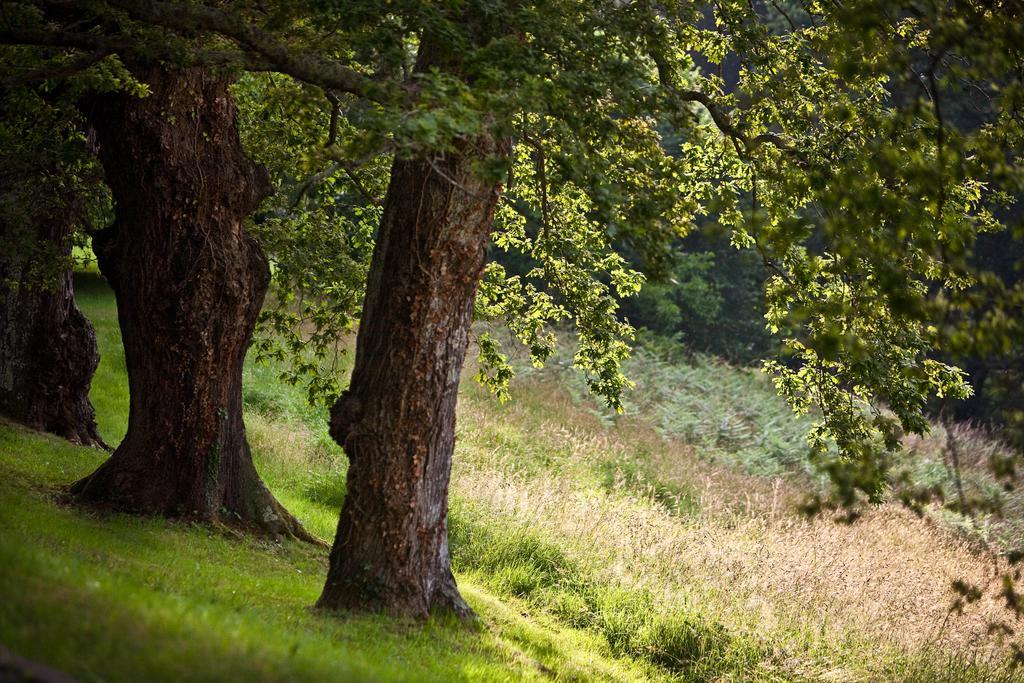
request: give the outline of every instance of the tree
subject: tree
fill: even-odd
[[[326,585],[318,604],[324,607],[385,608],[424,617],[436,607],[468,615],[450,568],[447,533],[447,493],[454,442],[455,409],[462,366],[469,339],[475,293],[481,275],[499,188],[474,176],[469,155],[456,153],[422,159],[396,160],[384,208],[359,331],[356,360],[350,385],[332,409],[331,434],[349,456],[348,491],[342,510]],[[481,140],[477,144],[499,147],[501,142]]]
[[[357,340],[356,360],[350,385],[331,409],[331,435],[349,455],[348,493],[343,504],[326,583],[317,605],[329,608],[388,609],[425,618],[435,607],[465,616],[470,610],[458,593],[448,557],[447,496],[454,442],[457,391],[469,337],[475,294],[482,272],[501,184],[481,177],[476,161],[508,153],[508,143],[486,131],[448,151],[395,159],[377,236]],[[437,36],[425,35],[420,47],[415,71],[450,70],[458,57]]]
[[[276,37],[241,18],[209,7],[127,2],[115,4],[138,21],[192,33],[198,29],[228,37],[244,49],[230,56],[248,68],[275,69],[330,90],[349,93],[384,106],[382,114],[365,127],[371,135],[403,118],[408,121],[387,150],[397,153],[368,288],[352,387],[333,411],[332,432],[345,443],[351,458],[349,502],[343,512],[331,580],[320,602],[325,606],[383,607],[422,616],[435,605],[467,613],[447,566],[446,493],[454,431],[455,394],[500,181],[508,173],[508,143],[515,105],[497,119],[489,116],[505,93],[519,96],[509,83],[528,75],[535,65],[517,62],[505,73],[488,65],[485,53],[508,31],[504,16],[486,17],[472,12],[455,16],[427,11],[411,29],[384,24],[384,32],[421,33],[437,41],[432,47],[425,36],[415,76],[382,85],[350,68],[278,43]],[[185,127],[186,111],[161,121],[156,112],[173,104],[162,96],[167,85],[159,78],[151,97],[131,104],[104,96],[90,115],[104,140],[101,152],[121,215],[114,229],[97,240],[102,269],[111,274],[119,300],[129,359],[139,317],[161,313],[151,300],[132,302],[123,277],[147,261],[156,265],[159,283],[163,262],[127,231],[128,225],[162,228],[161,215],[145,216],[146,210],[167,213],[172,203],[163,194],[183,180],[162,169],[178,160],[162,160],[152,143]],[[131,433],[109,464],[76,487],[81,495],[106,497],[119,490],[121,505],[153,507],[148,500],[174,500],[138,475],[140,455],[130,456]],[[578,81],[588,63],[599,63],[607,73],[621,66],[619,57],[588,42],[608,19],[584,9],[582,17],[592,23],[568,37],[567,44],[580,55],[563,88],[585,87],[591,95],[571,104],[571,115],[591,110],[602,92]],[[116,50],[127,55],[141,54],[144,48],[120,35],[7,31],[7,40]],[[592,314],[583,327],[594,332],[588,360],[595,368],[605,363],[599,380],[611,395],[621,374],[607,362],[625,350],[614,338],[615,318]],[[571,277],[564,285],[581,294],[587,288],[568,253],[550,259],[547,265]],[[170,434],[182,416],[174,415],[140,434]],[[587,296],[604,311],[615,310],[603,285]],[[373,531],[382,529],[411,556],[381,546]],[[355,518],[359,501],[374,503],[378,515]],[[600,240],[582,255],[588,260],[602,259]],[[615,120],[616,110],[597,107],[597,120]],[[338,573],[351,566],[362,572],[339,583]],[[202,52],[198,59],[224,60],[224,53]],[[137,134],[131,127],[154,126],[156,135]],[[620,260],[605,258],[600,268],[617,270]],[[193,164],[213,171],[208,159],[191,158]],[[116,125],[126,126],[129,134],[111,138]],[[144,203],[131,191],[149,187]],[[596,238],[591,221],[578,226]],[[166,325],[173,317],[165,316],[148,322]],[[607,166],[609,161],[597,155],[594,162]],[[162,291],[158,301],[175,302]],[[547,60],[543,47],[533,57]],[[236,158],[220,164],[235,169]],[[192,263],[175,262],[179,272]],[[187,399],[175,386],[168,392]],[[396,483],[401,495],[390,501]],[[560,18],[568,27],[577,17]],[[157,53],[173,52],[157,43]],[[386,18],[376,9],[374,22]],[[410,121],[409,106],[418,106]]]
[[[148,90],[145,97],[119,92],[88,96],[81,106],[98,134],[100,156],[116,205],[116,220],[92,240],[101,270],[115,291],[129,379],[131,402],[127,435],[109,460],[71,489],[80,500],[125,510],[213,521],[279,535],[311,538],[269,492],[255,470],[244,431],[241,394],[242,365],[269,280],[266,258],[243,224],[271,189],[266,172],[244,155],[235,126],[236,110],[228,89],[230,77],[197,67],[182,69],[134,61],[131,75]]]
[[[12,82],[0,91],[0,142],[5,150],[5,162],[0,174],[0,241],[4,244],[0,265],[0,413],[19,422],[86,446],[105,446],[97,430],[94,410],[88,396],[91,379],[99,361],[94,329],[75,304],[71,272],[72,239],[96,203],[95,184],[84,178],[93,173],[83,138],[68,121],[66,102],[47,103],[32,87]]]

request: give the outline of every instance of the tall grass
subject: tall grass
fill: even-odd
[[[755,638],[730,633],[725,626],[699,613],[688,614],[669,604],[660,604],[649,589],[631,588],[600,577],[594,569],[567,555],[562,548],[536,531],[463,503],[453,507],[450,528],[454,567],[501,594],[521,598],[572,627],[590,630],[602,636],[613,655],[640,658],[690,681],[713,681],[742,672],[745,680],[784,680],[778,667],[771,662],[771,651]]]
[[[737,367],[703,354],[670,360],[662,352],[641,347],[625,364],[624,371],[637,385],[624,399],[624,416],[651,424],[664,438],[679,440],[691,446],[698,457],[732,466],[757,477],[797,477],[801,487],[812,490],[825,488],[828,480],[811,466],[805,437],[814,417],[794,415],[765,376],[756,369]],[[905,489],[930,490],[938,494],[925,511],[933,519],[969,538],[1001,551],[1018,551],[1024,542],[1024,480],[1008,464],[1021,461],[1021,456],[980,427],[963,424],[947,426],[935,423],[926,435],[908,435],[889,475],[891,499],[898,500]],[[579,404],[588,406],[609,426],[623,420],[587,394],[581,377],[563,366],[555,372],[570,389]],[[656,498],[663,495],[657,473],[642,461],[624,466],[620,474],[626,486],[642,480],[641,488]],[[954,448],[960,467],[956,467],[952,455]]]

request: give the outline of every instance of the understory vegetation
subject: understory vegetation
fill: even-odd
[[[525,375],[512,386],[516,400],[502,405],[472,381],[463,384],[453,483],[451,546],[459,586],[481,619],[475,627],[443,619],[422,623],[372,616],[332,617],[311,609],[326,570],[326,551],[297,542],[273,543],[188,523],[84,511],[64,503],[63,488],[99,464],[105,454],[7,424],[0,427],[0,509],[3,515],[0,539],[0,644],[85,680],[222,680],[226,677],[266,680],[775,680],[1013,680],[1003,644],[985,626],[1000,606],[987,598],[950,617],[950,583],[960,577],[982,584],[997,577],[998,561],[967,535],[927,517],[920,519],[894,505],[881,505],[852,526],[798,515],[793,477],[810,477],[802,459],[801,425],[758,374],[701,358],[671,363],[640,352],[628,370],[637,383],[623,418],[605,414],[555,369]],[[345,493],[345,457],[327,434],[325,411],[308,407],[302,390],[279,382],[277,367],[249,364],[245,376],[246,421],[259,471],[280,501],[318,537],[329,540]],[[80,304],[97,328],[102,360],[91,390],[105,440],[114,444],[123,436],[127,411],[126,379],[112,295],[97,274],[83,273],[75,282]],[[920,470],[940,479],[937,436],[913,443]],[[963,453],[996,448],[967,429],[959,433]]]

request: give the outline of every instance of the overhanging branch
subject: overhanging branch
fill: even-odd
[[[58,69],[43,67],[36,70],[38,74],[28,79],[28,74],[17,77],[16,82],[71,75],[112,54],[127,55],[175,62],[183,66],[236,66],[252,71],[270,71],[275,69],[271,64],[252,55],[241,51],[206,51],[182,50],[137,38],[60,30],[27,30],[0,28],[0,44],[47,47],[82,50],[89,53],[73,60],[75,68],[69,63],[65,73],[57,73]],[[9,79],[3,82],[9,84]]]
[[[347,93],[379,102],[393,102],[409,95],[409,87],[383,83],[346,65],[313,52],[294,48],[282,42],[274,35],[247,21],[240,16],[215,7],[148,0],[106,0],[105,4],[124,13],[141,24],[163,28],[190,37],[197,33],[214,34],[236,43],[240,50],[197,52],[185,49],[173,49],[154,41],[139,37],[59,30],[36,30],[0,29],[0,43],[72,48],[91,51],[105,50],[111,53],[128,54],[197,66],[233,65],[252,71],[275,71],[327,90]],[[67,0],[50,0],[46,3],[61,6],[73,4]]]
[[[42,80],[66,78],[88,68],[111,54],[109,50],[101,49],[93,52],[77,55],[66,62],[29,69],[1,78],[0,85],[8,87]]]
[[[652,52],[651,56],[656,65],[660,84],[677,107],[682,108],[686,104],[695,102],[701,104],[708,112],[719,131],[739,145],[743,153],[750,154],[763,144],[769,144],[786,153],[803,161],[803,157],[797,149],[782,136],[774,133],[764,133],[751,137],[733,122],[731,110],[721,104],[705,93],[696,90],[682,89],[677,87],[672,76],[672,71],[667,61],[659,54]]]
[[[107,4],[123,11],[137,21],[180,31],[204,31],[218,34],[233,41],[246,51],[253,53],[275,70],[314,85],[375,100],[387,99],[386,86],[364,74],[314,53],[295,50],[280,42],[273,36],[238,16],[214,7],[147,0],[107,0]]]

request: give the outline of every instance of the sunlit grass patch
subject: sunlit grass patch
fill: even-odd
[[[137,681],[300,680],[498,680],[544,678],[546,671],[571,673],[577,677],[635,678],[628,662],[617,663],[591,652],[595,666],[580,665],[577,639],[559,628],[537,628],[464,581],[465,595],[482,616],[484,628],[476,629],[441,620],[421,624],[379,616],[330,615],[311,610],[324,578],[326,558],[322,550],[292,542],[282,545],[224,535],[205,527],[123,515],[94,515],[56,505],[49,495],[9,485],[0,488],[4,534],[0,535],[0,564],[5,572],[0,587],[0,642],[23,656],[50,664],[83,680]]]
[[[311,546],[227,535],[211,527],[117,514],[97,514],[60,503],[63,488],[99,465],[107,454],[4,423],[0,426],[0,642],[23,656],[49,664],[83,680],[135,681],[306,680],[366,681],[583,679],[588,680],[637,680],[650,676],[650,670],[600,652],[593,637],[552,623],[536,623],[469,582],[461,581],[465,596],[481,616],[482,628],[467,627],[441,618],[423,624],[377,616],[325,614],[312,610],[326,573],[326,551]],[[323,437],[327,426],[286,387],[278,387],[274,411],[251,401],[246,417],[257,465],[274,494],[316,534],[330,539],[344,493],[344,455]],[[105,435],[112,441],[126,421],[127,402],[104,393],[124,394],[124,361],[102,364],[93,387],[94,403],[110,406]],[[99,281],[83,286],[83,307],[95,322],[104,358],[119,358],[109,345],[118,341],[112,298]],[[274,395],[272,372],[248,369],[247,378],[256,395]]]
[[[569,625],[601,634],[611,654],[636,657],[690,680],[714,680],[729,672],[743,672],[749,681],[762,677],[755,672],[762,667],[764,678],[771,678],[767,650],[753,639],[733,635],[722,625],[699,615],[688,615],[672,609],[672,605],[658,605],[650,591],[621,585],[599,578],[593,569],[570,557],[559,547],[538,533],[507,520],[489,519],[486,514],[472,514],[471,508],[459,507],[453,511],[451,527],[454,566],[499,593],[524,599]]]

